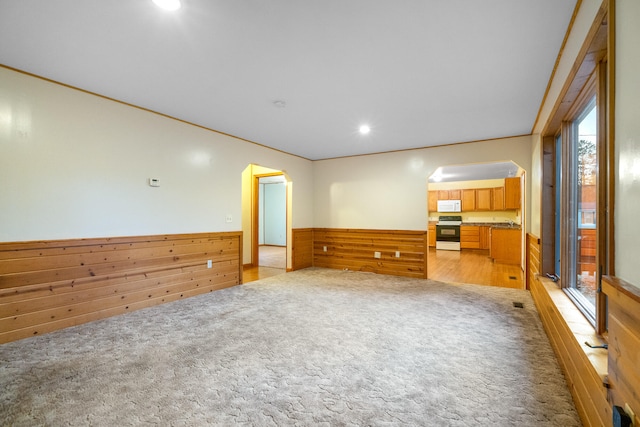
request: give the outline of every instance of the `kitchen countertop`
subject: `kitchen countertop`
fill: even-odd
[[[520,230],[522,225],[513,223],[515,224],[512,225],[508,223],[498,222],[464,222],[460,225],[465,226],[486,226],[495,228],[510,229],[516,229]],[[436,225],[438,221],[429,221],[429,225]]]
[[[515,224],[492,222],[464,222],[463,221],[462,226],[488,226],[494,228],[515,229],[519,230],[521,228],[520,224]]]

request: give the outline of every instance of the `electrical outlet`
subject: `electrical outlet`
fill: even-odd
[[[381,252],[376,252],[378,251],[374,252],[374,258],[380,259],[381,257]]]
[[[231,214],[227,214],[225,218],[225,219],[227,223],[231,223],[232,221],[232,216]]]
[[[207,260],[207,267],[208,269],[212,268],[212,260]]]
[[[395,253],[395,257],[398,258],[400,257],[400,251],[396,251]]]
[[[327,252],[327,246],[323,246],[323,252]]]

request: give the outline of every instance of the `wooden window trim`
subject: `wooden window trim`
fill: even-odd
[[[596,258],[598,281],[603,274],[614,275],[614,261],[615,257],[613,241],[614,219],[614,135],[613,130],[614,108],[614,24],[613,19],[615,2],[604,0],[601,6],[579,53],[573,68],[565,83],[551,115],[542,132],[542,144],[541,163],[543,172],[541,202],[541,273],[555,273],[555,148],[555,139],[568,125],[563,126],[563,122],[571,121],[586,104],[583,100],[590,99],[595,88],[597,109],[605,114],[598,113],[598,150],[600,157],[598,161],[598,232],[597,236],[598,248]],[[597,295],[595,330],[599,335],[606,334],[606,296],[599,291]],[[561,259],[565,259],[570,254],[563,253]],[[567,276],[560,280],[566,283]],[[561,247],[567,247],[562,241]]]

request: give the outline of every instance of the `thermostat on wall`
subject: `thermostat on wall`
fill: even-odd
[[[160,186],[160,182],[159,179],[155,178],[149,178],[149,185],[153,187],[158,187]]]

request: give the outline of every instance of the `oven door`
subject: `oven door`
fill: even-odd
[[[436,224],[436,241],[455,242],[460,242],[460,225],[440,225]]]

